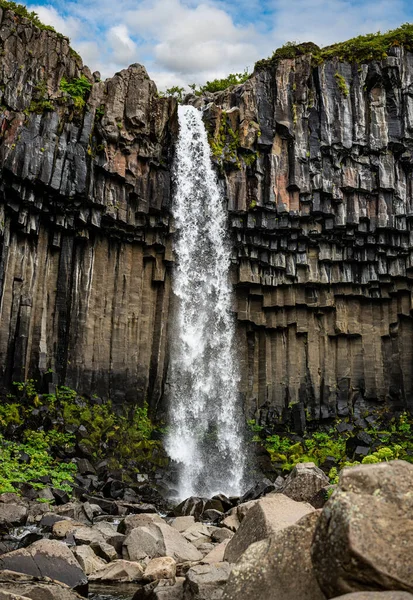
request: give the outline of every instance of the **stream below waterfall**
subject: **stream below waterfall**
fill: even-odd
[[[191,106],[180,106],[178,110],[179,122],[179,137],[176,150],[173,213],[177,230],[175,249],[177,260],[173,281],[175,317],[172,327],[171,359],[169,375],[169,389],[170,423],[167,447],[170,457],[180,465],[179,496],[185,498],[194,495],[210,497],[219,492],[229,495],[239,495],[244,485],[245,447],[243,436],[243,417],[238,388],[239,376],[238,359],[236,349],[232,286],[230,280],[231,248],[227,226],[227,209],[211,161],[211,151],[201,112]]]

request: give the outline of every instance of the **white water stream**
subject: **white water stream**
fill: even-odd
[[[167,448],[171,458],[180,463],[179,495],[182,499],[192,495],[211,496],[219,491],[228,495],[237,495],[241,493],[244,475],[245,449],[241,425],[243,421],[237,389],[239,377],[235,345],[235,325],[232,311],[232,291],[229,278],[231,248],[227,236],[227,214],[212,166],[207,135],[200,112],[191,106],[182,106],[178,109],[180,129],[176,155],[175,174],[176,191],[174,196],[173,211],[178,232],[175,249],[177,261],[173,284],[177,307],[173,334],[169,380],[170,386],[170,425]]]

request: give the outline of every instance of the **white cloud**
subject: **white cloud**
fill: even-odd
[[[325,45],[364,33],[392,28],[407,20],[405,0],[291,0],[159,0],[115,0],[85,0],[56,0],[53,6],[31,6],[43,20],[71,38],[73,47],[79,52],[91,69],[101,71],[103,77],[107,77],[135,62],[142,62],[160,89],[177,85],[183,86],[193,82],[200,84],[217,77],[224,77],[230,73],[243,71],[246,66],[252,68],[257,59],[269,56],[278,47],[287,41],[313,41],[320,45]]]
[[[41,21],[45,24],[54,27],[58,32],[71,38],[73,37],[77,37],[81,29],[81,22],[77,19],[73,17],[62,17],[53,6],[35,6],[37,5],[29,7],[37,13]]]
[[[113,57],[116,62],[127,64],[130,62],[136,62],[137,58],[137,46],[130,36],[126,25],[121,24],[110,28],[107,34],[107,40],[111,47]]]

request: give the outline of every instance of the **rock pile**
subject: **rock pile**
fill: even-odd
[[[341,597],[358,600],[413,600],[413,523],[412,512],[413,466],[403,460],[344,469],[336,490],[322,509],[316,509],[309,502],[292,499],[286,493],[299,497],[315,496],[326,484],[316,466],[310,463],[296,468],[277,489],[263,481],[241,498],[189,498],[164,517],[154,511],[141,513],[139,503],[122,506],[127,514],[113,516],[92,502],[72,502],[55,507],[19,498],[13,494],[0,495],[3,536],[0,548],[0,600],[46,597],[51,600],[72,600],[87,596],[89,584],[129,584],[133,600],[254,600],[324,600]]]

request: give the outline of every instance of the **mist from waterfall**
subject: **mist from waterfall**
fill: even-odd
[[[192,495],[210,496],[219,492],[236,496],[242,491],[245,465],[245,448],[243,436],[243,418],[238,389],[239,374],[235,343],[235,324],[232,309],[232,292],[229,276],[231,250],[227,230],[227,214],[211,162],[210,147],[200,111],[191,106],[180,106],[178,110],[179,122],[179,137],[176,151],[175,170],[175,191],[173,209],[177,230],[175,250],[177,261],[173,281],[173,289],[176,305],[169,376],[170,420],[167,449],[171,458],[180,464],[179,494],[182,499]]]

